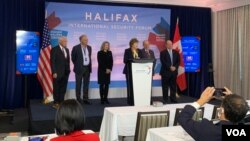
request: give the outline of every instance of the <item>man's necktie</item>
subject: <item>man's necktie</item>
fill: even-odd
[[[173,66],[173,59],[172,50],[170,48],[168,51],[170,56],[171,63]]]
[[[66,59],[67,55],[64,48],[62,46],[62,51]]]
[[[146,50],[147,55],[150,59],[150,55],[149,50]]]
[[[83,50],[84,52],[84,56],[86,53],[86,47],[84,47]]]

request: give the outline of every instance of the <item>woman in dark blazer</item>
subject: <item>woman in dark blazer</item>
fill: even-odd
[[[138,45],[139,41],[135,38],[132,38],[129,43],[130,48],[126,49],[125,50],[123,61],[125,65],[124,69],[123,70],[123,74],[127,75],[126,76],[127,90],[127,103],[130,105],[134,105],[133,91],[132,86],[130,81],[129,83],[130,78],[129,80],[128,68],[128,64],[131,60],[136,59],[140,59],[142,58],[142,54],[140,49],[138,49]]]
[[[100,95],[101,100],[101,104],[107,103],[105,104],[110,104],[110,103],[107,98],[108,97],[108,93],[110,81],[110,77],[113,65],[113,61],[112,52],[110,50],[110,43],[108,41],[104,41],[101,46],[101,48],[97,55],[98,65],[98,80]]]

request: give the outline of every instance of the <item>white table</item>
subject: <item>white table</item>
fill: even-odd
[[[105,108],[99,135],[101,140],[102,141],[118,141],[118,137],[121,136],[134,136],[135,132],[136,123],[137,117],[137,113],[139,112],[160,111],[164,111],[169,110],[170,112],[169,126],[173,126],[176,108],[184,108],[184,106],[192,103],[182,103],[180,104],[168,104],[161,107],[145,106],[135,106],[115,107]],[[214,106],[214,105],[209,104],[205,104],[204,106],[205,108],[204,117],[208,119],[211,119]]]
[[[148,130],[147,134],[146,141],[194,141],[194,139],[180,126],[173,126],[171,127],[156,128],[152,128]]]
[[[49,140],[58,136],[54,133],[52,134],[47,134],[39,135],[29,136],[21,137],[21,140],[19,141],[29,141],[29,138],[32,137],[47,137],[45,141],[51,141]],[[82,130],[85,134],[92,133],[94,133],[94,131],[90,130]]]

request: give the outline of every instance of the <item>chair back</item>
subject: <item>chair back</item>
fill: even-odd
[[[240,123],[240,124],[249,125],[250,125],[250,114],[247,114],[244,118]]]
[[[201,107],[198,109],[197,110],[194,114],[193,116],[193,120],[198,121],[199,121],[203,118],[204,114],[204,107]]]
[[[177,119],[179,115],[183,109],[184,108],[176,108],[175,116],[173,126],[175,126],[179,125],[179,122],[178,124]]]
[[[218,120],[219,119],[218,115],[219,109],[220,111],[220,106],[216,105],[215,105],[213,109],[212,117],[211,120]]]
[[[202,119],[204,115],[204,107],[201,107],[194,113],[193,118],[195,121],[198,121]],[[178,124],[177,119],[183,109],[184,108],[176,108],[175,116],[173,126],[175,126],[179,125],[179,122]]]
[[[136,125],[135,136],[134,141],[145,141],[148,129],[153,128],[163,127],[167,127],[169,124],[169,116],[170,112],[168,111],[157,111],[153,112],[138,112]]]

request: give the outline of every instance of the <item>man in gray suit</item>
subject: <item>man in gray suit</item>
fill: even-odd
[[[73,47],[71,54],[71,58],[74,65],[74,69],[76,81],[76,97],[79,102],[87,104],[91,104],[89,100],[88,94],[88,90],[90,78],[90,74],[92,70],[92,66],[91,59],[92,50],[91,46],[88,45],[88,39],[87,35],[81,35],[79,38],[80,44],[77,45]],[[81,98],[81,92],[82,79],[83,81],[83,101]]]

